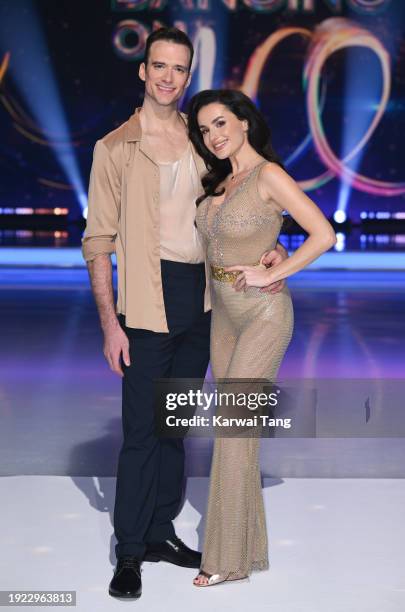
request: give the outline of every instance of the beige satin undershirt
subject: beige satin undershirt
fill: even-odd
[[[192,154],[190,144],[188,144],[187,148],[181,158],[174,162],[164,163],[158,163],[160,175],[160,255],[161,259],[186,263],[203,263],[205,258],[202,242],[197,229],[194,223],[196,211],[195,201],[201,190],[200,181]]]

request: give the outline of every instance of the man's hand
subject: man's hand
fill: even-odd
[[[279,265],[283,261],[288,258],[288,253],[284,247],[280,244],[277,244],[277,248],[270,251],[264,253],[261,258],[260,263],[265,265],[267,267],[271,267]],[[260,289],[260,292],[269,293],[274,294],[280,292],[284,288],[285,284],[285,280],[282,279]]]
[[[124,376],[121,366],[120,359],[122,354],[123,361],[126,366],[130,366],[129,343],[127,336],[118,324],[104,332],[104,347],[103,349],[104,355],[112,371],[122,377]]]
[[[285,280],[281,280],[267,284],[269,275],[270,268],[277,266],[283,261],[288,258],[288,251],[278,242],[276,248],[271,251],[263,253],[259,265],[253,266],[244,266],[244,265],[225,267],[223,270],[231,272],[240,272],[232,286],[237,291],[246,291],[249,286],[260,287],[260,292],[272,293],[272,294],[280,292],[285,285]]]
[[[127,337],[121,327],[114,308],[114,297],[112,279],[112,268],[110,254],[99,254],[92,260],[88,261],[88,269],[93,293],[96,303],[104,336],[104,355],[112,371],[122,377],[124,376],[121,366],[121,354],[124,364],[130,366],[129,347],[129,342]]]

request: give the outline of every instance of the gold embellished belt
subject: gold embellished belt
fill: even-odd
[[[239,271],[229,272],[225,271],[225,268],[211,265],[211,274],[213,279],[219,281],[224,282],[228,282],[233,283],[236,279],[240,273]],[[255,266],[261,264],[258,262],[254,264],[250,264]]]

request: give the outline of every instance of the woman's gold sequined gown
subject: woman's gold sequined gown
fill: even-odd
[[[233,438],[217,438],[214,444],[204,544],[201,569],[211,574],[219,573],[233,579],[249,575],[253,570],[268,568],[267,536],[258,457],[260,441],[259,437]],[[258,288],[251,287],[245,292],[235,292],[230,281],[211,279],[212,311],[211,342],[211,365],[214,378],[255,378],[275,380],[281,362],[291,338],[294,318],[290,292],[286,286],[277,294],[260,293]],[[276,245],[282,222],[282,215],[271,202],[264,202],[258,193],[257,178],[263,162],[256,166],[240,185],[218,206],[212,203],[212,197],[206,198],[197,209],[196,222],[206,244],[208,261],[213,266],[223,267],[239,264],[257,264],[265,251],[272,250]]]

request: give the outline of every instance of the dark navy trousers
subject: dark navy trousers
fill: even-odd
[[[133,555],[142,560],[147,542],[161,542],[175,535],[173,523],[181,502],[184,471],[184,447],[182,438],[160,439],[155,434],[154,414],[155,381],[160,378],[204,378],[209,360],[210,312],[204,314],[205,269],[203,264],[187,264],[162,260],[161,266],[164,301],[169,333],[157,333],[152,331],[125,327],[123,315],[120,322],[129,339],[131,366],[124,366],[122,401],[123,444],[119,455],[114,516],[114,528],[117,541],[116,556]]]

